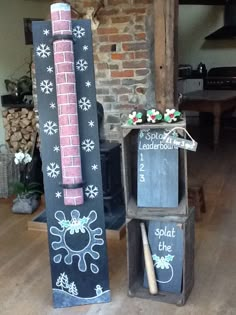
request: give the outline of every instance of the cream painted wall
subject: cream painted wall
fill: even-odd
[[[28,70],[28,63],[30,59],[32,45],[25,45],[23,22],[23,18],[27,17],[30,18],[44,18],[48,15],[49,9],[49,4],[44,2],[27,0],[0,0],[0,76],[0,95],[7,94],[5,89],[4,80],[7,79],[17,79],[23,75],[25,75]],[[4,143],[4,130],[2,122],[1,105],[0,106],[0,144]]]
[[[179,63],[186,64],[190,64],[196,67],[201,62],[205,63],[208,69],[215,66],[225,66],[232,65],[236,66],[236,40],[232,40],[208,41],[203,38],[223,25],[223,6],[190,5],[179,5]]]

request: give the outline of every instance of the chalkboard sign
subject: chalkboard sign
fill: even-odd
[[[165,130],[161,129],[154,129],[150,130],[140,130],[138,137],[138,162],[137,198],[137,203],[138,207],[154,207],[173,208],[178,207],[179,198],[178,185],[178,149],[170,144],[164,143],[163,139]]]
[[[62,177],[62,158],[68,162],[75,152],[61,158],[61,145],[59,137],[60,125],[58,118],[58,106],[57,101],[53,49],[52,30],[51,21],[39,22],[34,22],[33,27],[38,103],[40,126],[40,136],[41,144],[40,151],[43,163],[43,169],[49,241],[49,249],[53,294],[54,307],[67,307],[76,305],[109,302],[110,298],[106,244],[104,211],[98,128],[96,97],[92,43],[92,34],[89,20],[72,21],[74,49],[74,56],[77,63],[76,71],[77,107],[80,132],[82,171],[84,183],[84,204],[77,206],[65,205],[63,198]],[[64,115],[67,119],[71,113],[71,101],[67,106],[68,110]]]
[[[159,291],[171,292],[176,293],[181,293],[182,287],[183,258],[183,230],[181,224],[169,222],[150,221],[148,231],[148,238],[153,260],[154,268],[156,275],[157,282]],[[144,287],[148,287],[147,282],[146,271],[144,277]]]

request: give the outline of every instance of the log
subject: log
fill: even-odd
[[[22,139],[22,135],[21,132],[17,132],[15,133],[11,136],[10,141],[13,142],[20,141]]]

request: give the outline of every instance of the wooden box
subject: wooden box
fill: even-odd
[[[142,298],[179,305],[184,305],[192,289],[194,281],[194,209],[191,209],[188,216],[178,217],[158,217],[156,220],[166,222],[174,222],[181,226],[183,230],[183,246],[182,284],[180,293],[160,292],[156,295],[151,295],[148,289],[143,287],[144,275],[144,269],[143,248],[140,227],[140,222],[145,222],[145,220],[135,219],[127,219],[127,247],[128,269],[128,295],[131,297],[137,297]]]
[[[154,219],[158,216],[164,216],[175,215],[186,216],[188,213],[187,178],[187,155],[186,150],[179,149],[179,165],[178,169],[179,191],[179,203],[177,207],[157,207],[153,208],[149,207],[137,207],[137,152],[138,134],[140,129],[161,129],[170,130],[175,127],[186,128],[185,120],[174,124],[163,123],[156,125],[147,124],[134,126],[123,125],[122,134],[122,150],[123,172],[124,189],[126,212],[128,218],[150,219]]]

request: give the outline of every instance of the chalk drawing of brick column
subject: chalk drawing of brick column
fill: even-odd
[[[81,161],[80,150],[79,127],[78,121],[77,102],[74,60],[71,19],[71,10],[70,5],[63,3],[56,3],[51,5],[52,34],[53,36],[54,61],[57,97],[58,115],[60,140],[60,145],[62,173],[62,183],[65,205],[82,205],[84,201],[83,194]]]

